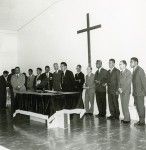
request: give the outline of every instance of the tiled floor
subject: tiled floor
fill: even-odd
[[[35,122],[30,122],[28,117],[18,115],[14,120],[10,117],[9,110],[0,112],[0,145],[12,150],[146,150],[146,134],[145,127],[134,127],[133,123],[130,125],[123,125],[118,121],[108,121],[104,119],[100,120],[92,116],[85,116],[80,120],[78,115],[74,115],[71,121],[71,126],[67,129],[64,130],[59,128],[55,129],[50,129],[48,130],[44,124]]]

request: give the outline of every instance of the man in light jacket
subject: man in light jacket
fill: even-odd
[[[120,94],[121,102],[122,110],[124,117],[123,121],[122,119],[121,122],[122,123],[126,124],[130,123],[130,117],[129,108],[129,104],[131,89],[132,75],[130,71],[126,68],[127,64],[128,63],[124,60],[120,61],[119,65],[121,72],[120,71],[119,82],[119,88],[118,90]]]

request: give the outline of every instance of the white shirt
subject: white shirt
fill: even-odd
[[[110,69],[110,74],[112,72],[115,67],[114,67]]]
[[[64,70],[64,75],[65,77],[66,70]]]
[[[102,68],[101,66],[98,70],[99,74]]]

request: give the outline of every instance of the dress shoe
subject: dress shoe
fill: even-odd
[[[115,120],[115,117],[113,116],[109,116],[108,118],[107,116],[107,120]]]
[[[115,120],[119,120],[119,117],[115,117]]]
[[[133,124],[136,126],[145,126],[145,122],[141,122],[139,121],[136,123]]]
[[[101,118],[103,116],[99,114],[94,116],[97,118]]]
[[[126,124],[130,124],[130,121],[121,120],[121,123]]]

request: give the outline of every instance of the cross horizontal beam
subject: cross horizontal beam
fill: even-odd
[[[89,31],[97,28],[101,28],[101,24],[94,26],[83,29],[82,29],[78,31],[77,30],[77,34]]]

